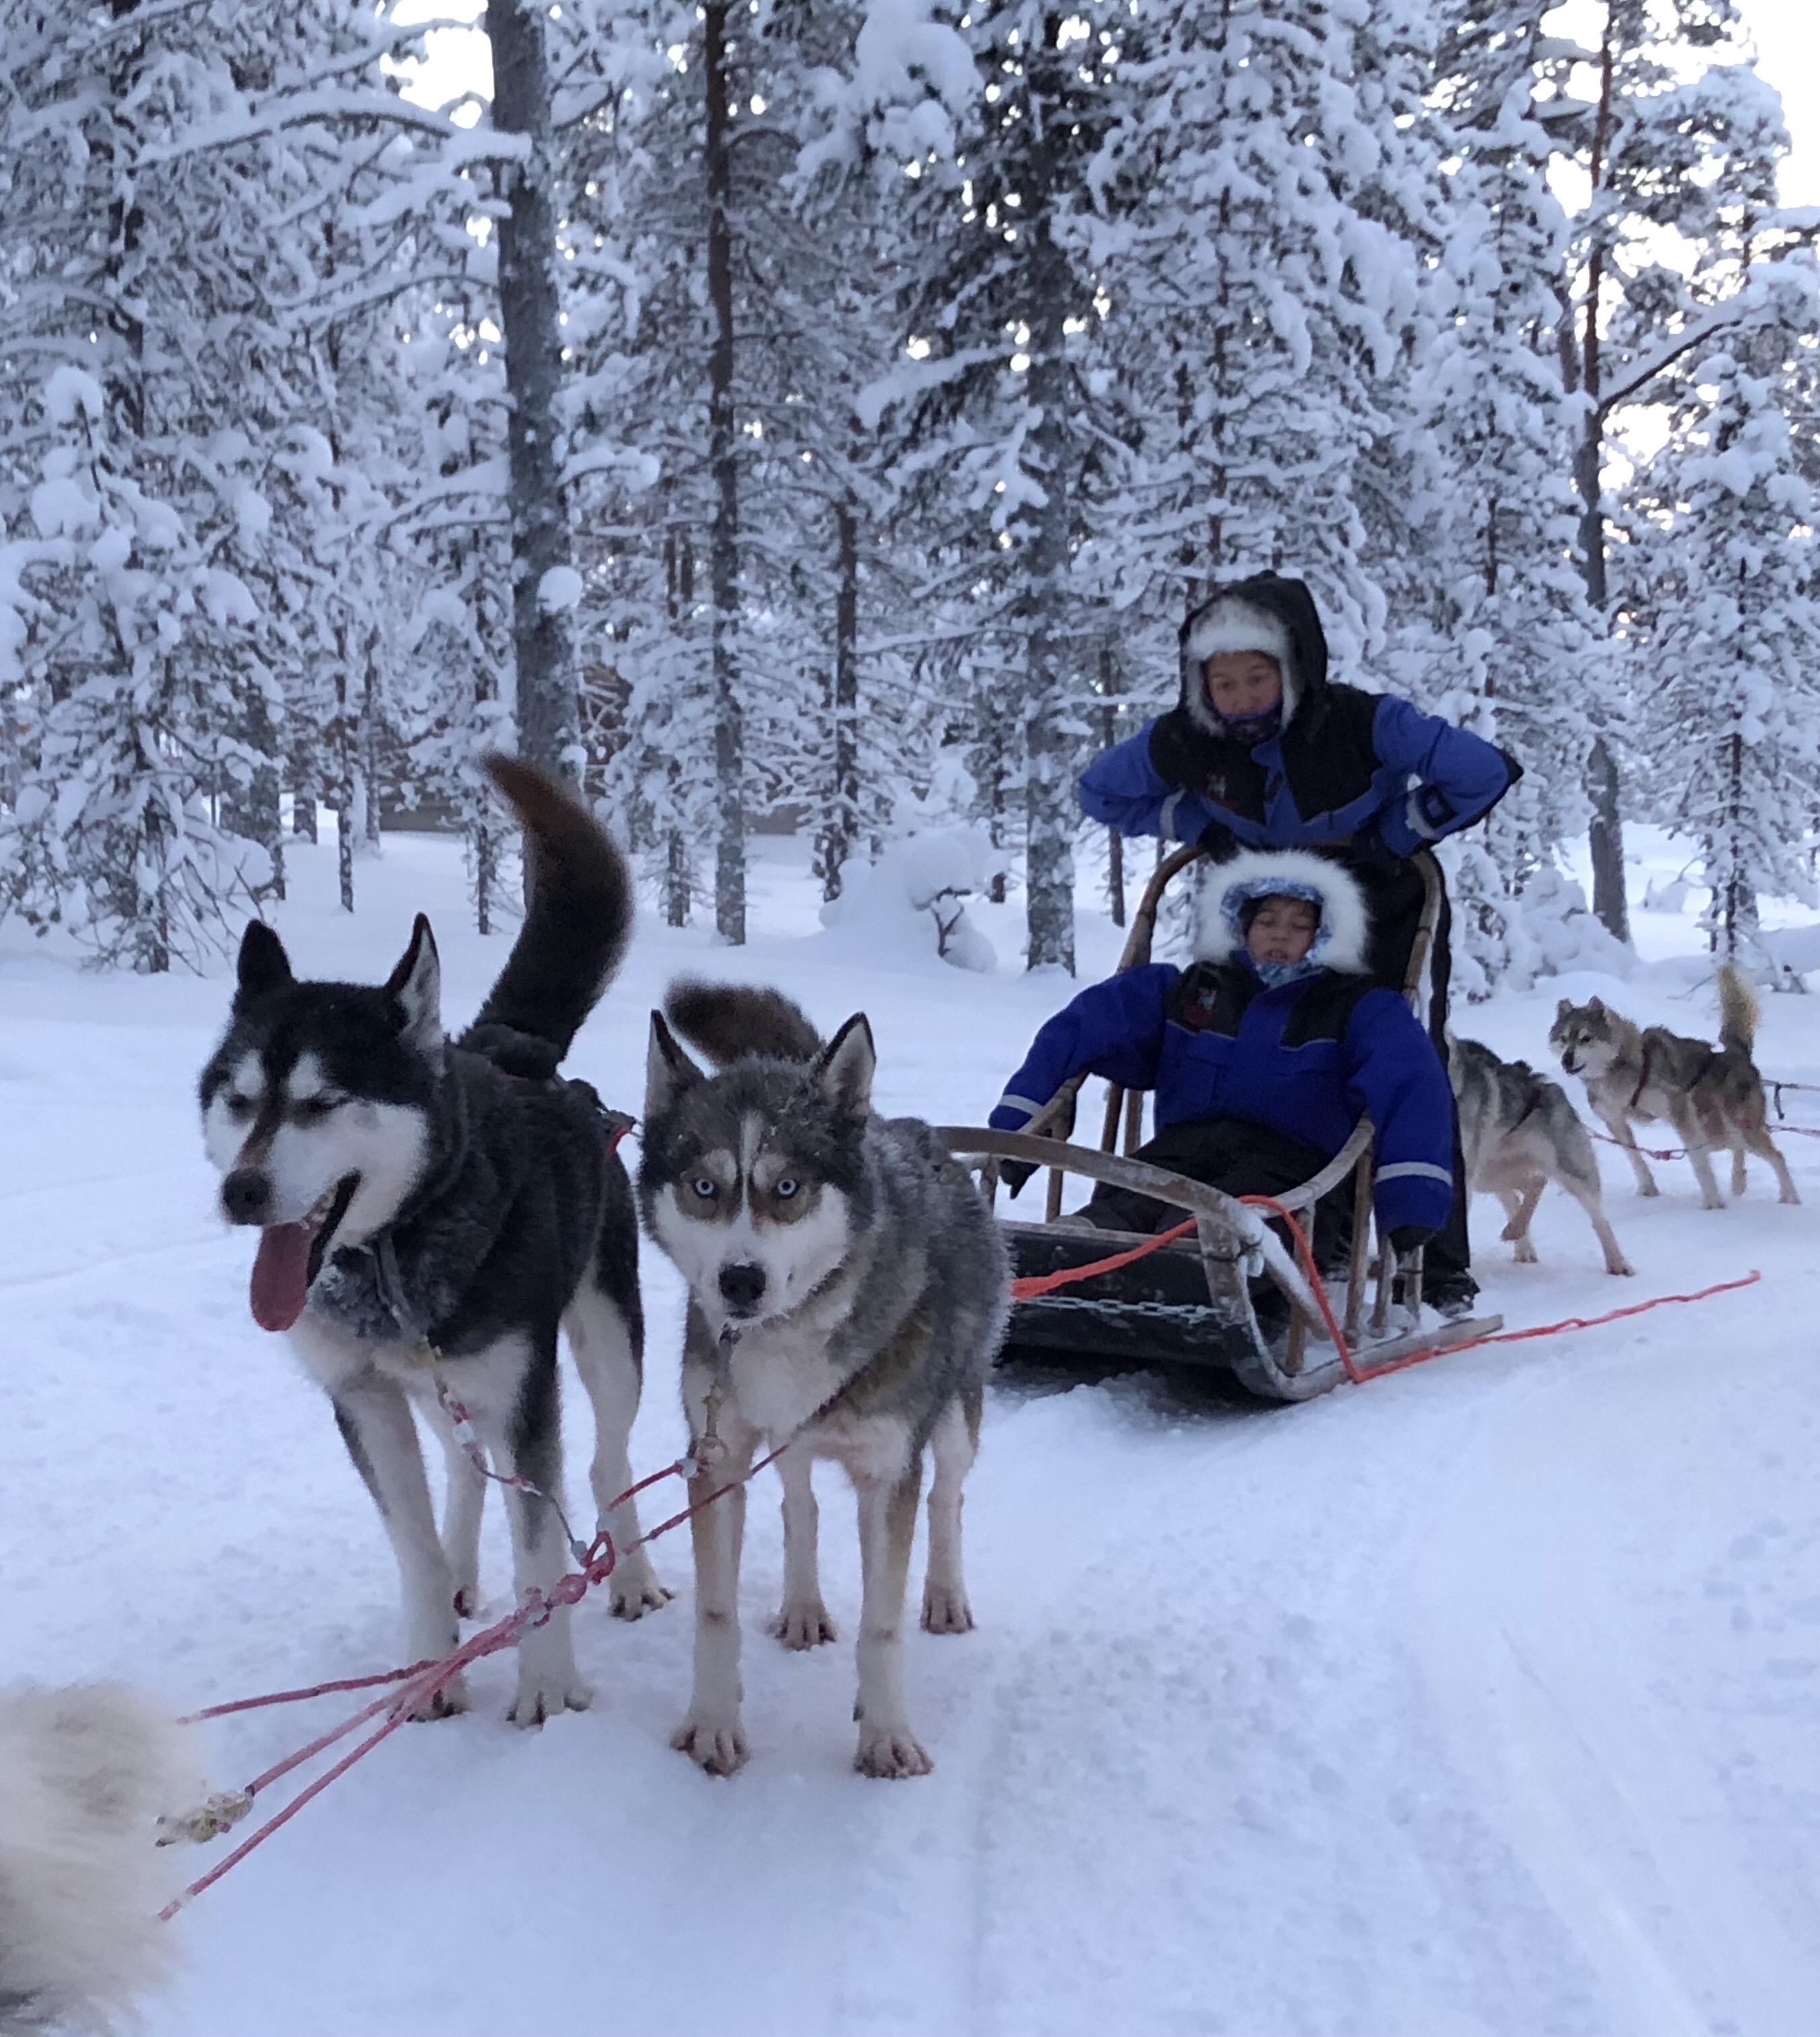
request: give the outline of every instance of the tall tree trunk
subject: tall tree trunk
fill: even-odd
[[[221,822],[225,831],[257,843],[266,850],[272,865],[271,894],[281,900],[286,896],[279,762],[271,701],[256,679],[244,719],[243,733],[247,745],[259,758],[244,788],[230,781],[224,788]]]
[[[361,733],[361,770],[364,796],[363,807],[363,847],[369,852],[377,852],[381,846],[381,794],[379,767],[379,720],[378,696],[376,643],[369,640],[364,690]]]
[[[351,913],[354,909],[353,857],[355,826],[353,781],[355,771],[350,701],[344,641],[336,671],[337,713],[331,735],[334,768],[329,803],[336,819],[339,900],[342,909]]]
[[[477,931],[483,938],[491,933],[494,895],[497,882],[499,845],[497,831],[489,822],[483,818],[474,823],[471,835],[474,866],[474,894]]]
[[[679,818],[682,792],[681,767],[673,747],[666,772],[666,810],[660,819],[666,858],[660,898],[666,924],[677,928],[688,924],[693,905],[693,875],[688,845]],[[666,530],[665,545],[666,609],[673,629],[693,610],[694,595],[694,552],[689,530]]]
[[[568,605],[546,602],[546,576],[573,564],[559,455],[558,405],[562,376],[559,294],[557,283],[551,97],[545,47],[545,9],[527,0],[487,0],[485,21],[494,72],[493,123],[500,132],[527,137],[529,156],[504,169],[508,210],[498,223],[500,306],[506,369],[517,731],[520,753],[534,763],[580,781],[580,716]]]
[[[1595,221],[1588,257],[1580,368],[1580,389],[1586,399],[1585,419],[1574,475],[1582,504],[1581,528],[1582,562],[1588,597],[1609,639],[1610,624],[1602,486],[1604,417],[1600,404],[1603,363],[1599,320],[1607,251],[1604,227]],[[1595,914],[1617,939],[1629,939],[1624,860],[1621,784],[1616,758],[1603,735],[1594,743],[1588,762],[1588,790],[1594,812],[1588,831]],[[1596,208],[1603,197],[1615,114],[1615,0],[1607,0],[1601,59],[1601,83],[1590,168],[1591,204]]]
[[[704,160],[707,187],[706,270],[712,332],[709,364],[709,459],[716,503],[711,546],[712,643],[716,792],[716,924],[721,938],[737,946],[746,939],[746,902],[743,724],[738,688],[738,645],[741,603],[737,446],[734,402],[734,342],[731,251],[730,131],[727,0],[708,0],[703,13],[705,100]]]
[[[1108,829],[1108,900],[1113,925],[1123,929],[1127,924],[1123,837],[1116,827]],[[1111,749],[1116,742],[1117,708],[1109,697],[1102,705],[1101,735],[1105,748]],[[1101,648],[1101,682],[1103,690],[1109,693],[1112,689],[1112,662],[1109,648]]]
[[[830,697],[833,797],[820,857],[824,898],[830,901],[841,896],[844,867],[851,855],[856,835],[859,796],[857,730],[858,516],[851,499],[843,496],[836,509],[837,569],[834,657]]]
[[[319,769],[309,752],[308,739],[297,740],[291,758],[289,773],[292,786],[292,833],[294,837],[315,844],[319,839],[318,807]]]
[[[1030,155],[1029,284],[1030,296],[1028,399],[1036,418],[1029,442],[1046,499],[1036,510],[1036,535],[1029,546],[1027,596],[1029,621],[1024,724],[1026,788],[1027,965],[1030,969],[1058,966],[1074,973],[1074,749],[1067,733],[1067,690],[1060,639],[1069,565],[1066,338],[1067,259],[1053,238],[1051,210],[1054,201],[1052,146],[1040,123],[1045,111],[1033,76],[1029,114],[1036,131]]]

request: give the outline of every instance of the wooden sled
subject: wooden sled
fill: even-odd
[[[939,1128],[956,1155],[979,1167],[988,1194],[995,1194],[1000,1162],[1011,1158],[1048,1169],[1046,1219],[1003,1223],[1018,1277],[1029,1278],[1086,1265],[1150,1241],[1134,1234],[1056,1228],[1068,1174],[1134,1189],[1178,1208],[1196,1225],[1194,1236],[1151,1251],[1131,1265],[1014,1305],[1006,1354],[1146,1366],[1165,1364],[1223,1368],[1258,1397],[1283,1402],[1311,1399],[1350,1376],[1310,1284],[1264,1214],[1219,1191],[1130,1156],[1144,1139],[1144,1094],[1108,1083],[1099,1147],[1067,1143],[1048,1132],[1071,1131],[1082,1079],[1076,1079],[1020,1133],[965,1126]],[[1445,1321],[1396,1298],[1398,1283],[1420,1294],[1420,1253],[1399,1267],[1386,1240],[1375,1240],[1372,1210],[1373,1128],[1362,1119],[1342,1150],[1310,1180],[1273,1199],[1309,1226],[1320,1201],[1353,1183],[1353,1223],[1343,1301],[1335,1300],[1345,1341],[1361,1374],[1491,1334],[1503,1326],[1499,1316]],[[1162,862],[1144,894],[1119,966],[1121,971],[1149,963],[1161,902],[1170,882],[1203,859],[1199,849],[1187,846]],[[1440,871],[1426,852],[1415,857],[1426,894],[1404,988],[1418,1013],[1442,892]]]

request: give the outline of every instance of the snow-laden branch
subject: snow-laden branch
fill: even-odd
[[[1636,400],[1644,389],[1680,360],[1724,331],[1770,325],[1811,325],[1816,300],[1816,275],[1811,266],[1802,263],[1777,261],[1754,266],[1738,293],[1712,307],[1650,355],[1632,365],[1601,397],[1597,408],[1603,415]]]

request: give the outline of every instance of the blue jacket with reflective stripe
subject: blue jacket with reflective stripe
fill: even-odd
[[[1475,822],[1491,808],[1519,776],[1512,761],[1493,745],[1398,697],[1330,685],[1315,728],[1305,731],[1294,719],[1283,732],[1250,748],[1198,739],[1179,709],[1095,759],[1079,783],[1079,803],[1088,817],[1129,835],[1159,834],[1193,843],[1215,822],[1245,845],[1285,848],[1327,845],[1373,830],[1399,857]]]
[[[1238,1119],[1261,1124],[1333,1155],[1364,1115],[1376,1130],[1375,1207],[1385,1230],[1410,1224],[1440,1230],[1451,1207],[1453,1101],[1448,1078],[1433,1044],[1403,998],[1361,977],[1323,969],[1274,989],[1264,987],[1246,958],[1181,969],[1155,964],[1126,971],[1082,992],[1043,1027],[989,1121],[997,1129],[1020,1130],[1072,1075],[1085,1071],[1154,1094],[1156,1128],[1200,1119]]]

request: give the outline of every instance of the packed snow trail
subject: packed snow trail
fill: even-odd
[[[1640,1277],[1609,1279],[1580,1211],[1551,1193],[1536,1223],[1541,1266],[1512,1268],[1486,1202],[1476,1228],[1489,1303],[1522,1325],[1764,1268],[1760,1287],[1568,1338],[1475,1351],[1296,1408],[1259,1410],[1192,1385],[1011,1378],[994,1392],[967,1515],[976,1635],[912,1640],[912,1717],[939,1765],[929,1780],[890,1787],[850,1772],[857,1548],[837,1480],[823,1484],[825,1584],[843,1640],[801,1658],[763,1634],[782,1579],[773,1481],[756,1489],[744,1598],[751,1766],[731,1783],[706,1779],[666,1745],[686,1697],[689,1636],[687,1536],[659,1545],[678,1603],[629,1629],[584,1604],[576,1632],[595,1707],[527,1735],[505,1725],[510,1664],[483,1665],[466,1718],[398,1735],[179,1919],[183,1975],[149,2019],[157,2037],[408,2037],[606,2026],[693,2037],[1230,2032],[1230,2037],[1807,2037],[1820,2023],[1820,1457],[1812,1351],[1820,1151],[1789,1142],[1808,1208],[1779,1208],[1760,1170],[1743,1207],[1701,1212],[1685,1163],[1667,1163],[1654,1204],[1608,1170],[1608,1211]],[[0,1623],[17,1674],[133,1676],[180,1707],[390,1664],[396,1650],[393,1561],[319,1395],[247,1314],[247,1249],[216,1222],[189,1090],[225,1005],[225,984],[92,978],[12,937],[0,954],[0,1103],[9,1128],[0,1338]],[[683,966],[787,981],[827,1025],[864,1005],[880,1033],[883,1103],[957,1121],[981,1113],[1060,986],[863,958],[772,932],[738,956],[648,926],[572,1062],[614,1103],[639,1104],[647,1011]],[[454,852],[406,841],[364,875],[372,899],[350,923],[309,902],[330,874],[310,865],[282,926],[301,968],[375,978],[395,960],[417,903],[436,912],[454,1015],[471,1011],[504,947],[463,935]],[[1700,1030],[1695,964],[1626,985],[1581,977],[1456,1019],[1539,1065],[1555,992],[1601,987],[1626,1011]],[[677,1283],[646,1253],[652,1342],[633,1461],[643,1471],[676,1453]],[[337,1700],[208,1729],[211,1779],[232,1786],[338,1714]],[[1820,1012],[1769,1000],[1761,1059],[1797,1079],[1820,1075]],[[486,1613],[504,1611],[508,1561],[499,1510],[489,1514]],[[802,924],[801,880],[781,872],[757,923]],[[570,1487],[586,1457],[582,1396],[571,1393]]]

